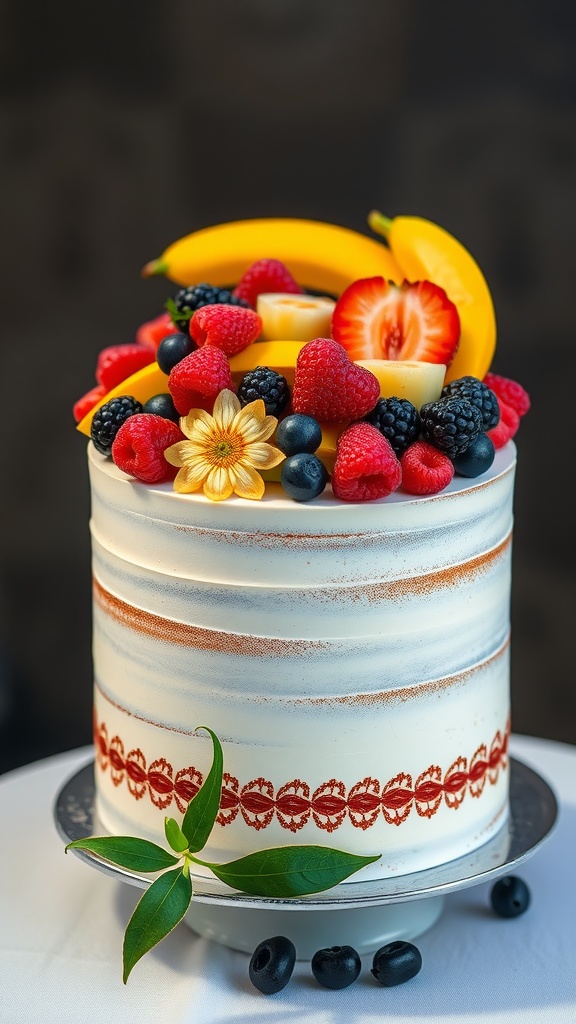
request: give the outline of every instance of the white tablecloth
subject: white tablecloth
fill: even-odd
[[[532,890],[532,904],[524,916],[511,920],[496,918],[489,908],[489,882],[449,895],[441,921],[415,941],[423,956],[421,973],[409,983],[386,990],[370,976],[371,956],[364,957],[362,974],[352,986],[342,991],[325,990],[315,982],[307,962],[298,962],[288,987],[272,997],[259,994],[248,981],[248,956],[199,937],[183,924],[136,965],[125,987],[120,976],[124,927],[142,891],[105,875],[68,854],[53,822],[53,802],[63,782],[93,756],[89,747],[38,762],[0,777],[0,1021],[4,1024],[228,1024],[380,1024],[392,1020],[406,1024],[514,1024],[576,1024],[576,747],[516,735],[512,740],[511,753],[538,771],[552,786],[560,802],[560,816],[551,837],[517,870]]]

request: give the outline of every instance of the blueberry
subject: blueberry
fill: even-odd
[[[177,332],[166,336],[161,340],[156,353],[156,359],[159,367],[164,373],[169,374],[173,367],[198,347],[189,335],[182,332]]]
[[[504,918],[513,918],[519,916],[528,909],[531,899],[530,890],[524,881],[519,877],[511,875],[500,879],[493,885],[490,896],[492,907],[497,915]]]
[[[360,956],[354,948],[348,945],[340,946],[336,945],[332,947],[318,950],[314,955],[311,962],[312,973],[317,981],[323,986],[330,989],[342,989],[348,987],[358,978],[361,968]]]
[[[277,428],[275,441],[278,447],[288,456],[303,452],[314,453],[322,441],[322,434],[319,422],[312,417],[304,414],[295,413],[287,416],[280,422]]]
[[[287,494],[295,500],[304,502],[315,498],[325,489],[328,479],[328,474],[326,468],[317,456],[311,453],[301,452],[288,457],[282,465],[281,478],[282,485]]]
[[[181,416],[176,409],[173,402],[172,397],[169,393],[162,393],[154,396],[147,400],[143,407],[143,412],[160,416],[178,423]]]
[[[422,961],[419,949],[409,942],[400,940],[389,943],[377,950],[373,958],[372,974],[384,986],[389,987],[404,983],[417,975],[421,969]]]
[[[296,950],[290,939],[284,936],[276,936],[261,942],[256,948],[250,960],[249,967],[249,977],[255,988],[267,995],[281,991],[288,983],[293,972],[296,956]]]
[[[480,433],[470,444],[463,453],[452,459],[456,473],[462,476],[471,477],[476,477],[487,471],[493,463],[495,455],[495,449],[492,441],[486,433]]]

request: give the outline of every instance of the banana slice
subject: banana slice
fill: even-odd
[[[257,299],[257,311],[262,319],[262,330],[260,338],[264,341],[271,341],[289,338],[296,341],[306,342],[321,337],[330,337],[331,318],[336,302],[328,297],[320,297],[304,294],[276,293],[261,293]]]

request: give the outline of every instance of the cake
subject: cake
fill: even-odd
[[[180,289],[163,314],[142,326],[135,341],[99,360],[96,386],[74,409],[79,429],[88,435],[93,569],[94,714],[96,809],[102,832],[165,843],[165,817],[181,819],[209,773],[214,751],[206,726],[219,737],[225,762],[219,813],[201,857],[217,864],[277,846],[319,845],[374,859],[353,876],[358,881],[402,875],[444,863],[481,847],[504,825],[508,812],[510,705],[509,671],[511,556],[516,429],[530,402],[520,384],[490,372],[496,332],[485,278],[466,250],[443,230],[417,218],[399,218],[388,245],[330,225],[296,224],[293,243],[288,222],[252,222],[231,225],[243,239],[242,253],[233,252],[227,225],[186,236],[188,264],[169,250],[146,271],[162,273]],[[228,396],[228,420],[253,407],[259,431],[253,462],[213,475],[198,469],[198,430],[210,430],[222,395]],[[320,431],[313,445],[280,446],[281,422],[291,417]],[[262,366],[285,381],[284,406],[275,408],[269,375],[255,399],[245,375]],[[261,293],[292,305],[292,322],[275,309],[289,340],[278,338],[257,299]],[[190,291],[196,286],[214,292],[193,310]],[[139,448],[147,423],[161,431]],[[159,417],[159,392],[175,414]],[[306,233],[322,250],[311,254]],[[458,273],[468,286],[456,295]],[[435,250],[419,245],[419,230]],[[328,307],[331,321],[317,333]]]

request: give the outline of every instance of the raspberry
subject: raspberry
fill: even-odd
[[[453,396],[465,399],[478,408],[482,416],[482,428],[484,432],[495,427],[499,420],[500,416],[497,397],[494,391],[486,384],[473,376],[465,376],[452,381],[443,387],[440,398]]]
[[[476,407],[466,400],[455,397],[444,397],[432,403],[425,404],[420,410],[422,438],[432,444],[450,457],[454,457],[464,452],[470,443],[482,430],[482,414]]]
[[[528,392],[517,382],[511,379],[492,373],[487,373],[484,378],[484,383],[504,402],[515,410],[520,417],[526,414],[530,408],[530,398]]]
[[[168,380],[168,387],[179,415],[186,415],[193,408],[201,408],[211,412],[214,401],[220,391],[224,389],[235,390],[229,364],[224,352],[215,345],[205,345],[184,358],[171,370]]]
[[[75,422],[79,423],[106,394],[108,389],[99,384],[93,388],[75,402],[73,406],[73,414]]]
[[[448,456],[432,445],[424,441],[417,441],[408,447],[401,457],[402,477],[402,490],[410,494],[434,494],[444,489],[451,481],[455,472],[453,464]]]
[[[107,347],[102,350],[98,356],[96,368],[96,380],[109,391],[118,386],[129,377],[144,367],[154,362],[155,358],[155,353],[150,347],[142,345],[129,343]]]
[[[285,377],[270,368],[258,365],[256,368],[247,372],[243,377],[238,387],[237,395],[242,407],[260,398],[264,401],[266,414],[278,417],[287,405],[290,399],[289,385]]]
[[[351,424],[338,439],[337,453],[332,478],[332,488],[335,496],[345,501],[367,501],[385,497],[398,488],[402,477],[401,465],[395,454],[389,441],[373,426],[365,422]]]
[[[401,455],[410,444],[418,438],[420,431],[420,419],[418,411],[410,401],[393,397],[379,399],[374,408],[364,419],[377,428],[390,442],[397,456]]]
[[[190,334],[198,346],[211,345],[219,347],[226,355],[231,356],[241,351],[253,342],[261,334],[262,324],[261,317],[254,310],[222,304],[216,304],[203,307],[194,313],[189,326]]]
[[[297,294],[303,294],[304,289],[300,287],[284,263],[276,259],[264,258],[255,262],[248,267],[232,294],[247,301],[255,309],[258,295],[262,293],[275,292]]]
[[[169,464],[164,457],[164,452],[168,447],[182,440],[184,436],[177,425],[171,421],[153,414],[140,413],[132,416],[120,427],[112,445],[112,459],[116,466],[126,473],[146,483],[157,483],[173,479],[178,469]]]
[[[518,429],[520,421],[520,416],[516,410],[498,397],[498,402],[500,410],[500,420],[497,426],[487,432],[489,438],[491,439],[495,449],[502,448],[515,434]]]
[[[94,445],[99,452],[107,456],[111,454],[112,444],[120,428],[128,418],[142,411],[142,404],[130,396],[118,396],[105,403],[96,411],[92,420],[90,436]]]
[[[156,317],[148,321],[142,323],[138,328],[135,335],[135,342],[142,345],[149,347],[155,352],[163,337],[175,331],[175,327],[168,312],[164,312]]]
[[[351,362],[345,349],[334,340],[319,338],[309,342],[301,349],[297,358],[292,399],[293,411],[312,416],[320,421],[335,422],[359,419],[374,408],[380,395],[380,385],[375,375],[365,368]]]
[[[204,283],[180,289],[173,298],[167,301],[166,306],[177,329],[183,331],[187,331],[192,317],[195,311],[207,305],[218,304],[227,304],[249,308],[249,303],[243,299],[232,294],[230,290]]]

